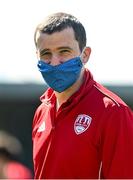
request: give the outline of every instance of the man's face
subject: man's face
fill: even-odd
[[[54,66],[62,63],[70,59],[80,55],[81,53],[78,42],[75,38],[73,29],[71,28],[67,28],[59,32],[55,32],[51,34],[42,33],[38,33],[37,36],[37,53],[38,59],[40,59],[47,63],[52,65]]]

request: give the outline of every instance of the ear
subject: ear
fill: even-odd
[[[38,50],[36,50],[36,55],[38,60],[40,58]]]
[[[89,47],[85,47],[83,50],[81,57],[83,64],[86,64],[88,62],[91,52],[91,48]]]

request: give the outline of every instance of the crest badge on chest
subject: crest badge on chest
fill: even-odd
[[[86,131],[89,127],[91,123],[92,119],[91,117],[85,114],[82,114],[78,115],[78,116],[75,121],[74,126],[74,130],[77,135],[78,135]]]

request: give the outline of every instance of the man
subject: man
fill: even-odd
[[[83,26],[74,16],[64,13],[56,13],[47,17],[42,23],[37,26],[34,38],[37,51],[38,63],[38,67],[45,81],[50,88],[41,97],[42,104],[38,108],[35,114],[33,124],[33,152],[35,175],[35,179],[44,179],[48,178],[55,179],[63,178],[67,179],[71,178],[72,179],[85,178],[89,179],[104,178],[133,178],[133,114],[129,108],[121,99],[98,83],[94,81],[92,76],[88,69],[85,68],[85,65],[88,61],[91,51],[90,47],[86,47],[86,34]]]
[[[16,137],[9,133],[5,131],[1,130],[0,131],[0,179],[32,179],[32,173],[30,169],[20,162],[19,157],[20,156],[22,155],[22,146],[20,142]]]

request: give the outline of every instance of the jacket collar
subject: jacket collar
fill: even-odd
[[[76,92],[68,99],[66,103],[69,102],[69,103],[75,101],[73,102],[78,102],[81,97],[84,96],[85,93],[88,92],[95,83],[95,80],[94,82],[93,77],[91,73],[88,69],[85,69],[84,76],[84,81],[83,83],[77,92]],[[41,101],[47,103],[51,103],[55,102],[55,98],[56,99],[54,91],[50,88],[49,87],[46,91],[40,98]]]

